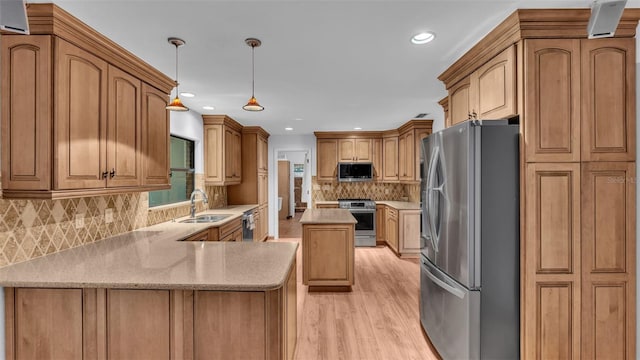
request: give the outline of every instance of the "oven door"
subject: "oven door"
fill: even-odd
[[[355,246],[376,246],[375,209],[350,209],[351,213],[357,221],[355,228]]]

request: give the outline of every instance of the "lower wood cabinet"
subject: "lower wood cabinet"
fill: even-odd
[[[420,232],[421,210],[399,210],[398,233],[398,251],[402,257],[419,256],[420,252]]]
[[[297,336],[296,266],[294,261],[284,286],[268,291],[203,291],[179,290],[5,288],[6,359],[252,359],[293,359]]]
[[[318,287],[325,286],[331,286],[350,287],[354,282],[354,224],[303,224],[302,246],[303,284]]]
[[[315,204],[315,207],[319,209],[322,208],[339,208],[339,206],[336,202],[335,204]]]
[[[386,205],[380,204],[376,204],[376,244],[384,244],[386,237],[385,229],[386,217]]]
[[[387,206],[385,213],[386,213],[385,222],[385,239],[389,247],[396,253],[398,253],[398,210]]]

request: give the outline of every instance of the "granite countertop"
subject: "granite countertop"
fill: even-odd
[[[299,223],[306,224],[354,224],[358,222],[352,215],[349,210],[343,209],[306,209],[301,218]]]
[[[295,259],[297,243],[280,242],[256,243],[232,242],[195,242],[177,241],[213,226],[219,226],[237,217],[233,216],[217,223],[195,224],[167,222],[144,228],[71,249],[0,269],[0,286],[11,287],[94,288],[186,289],[193,290],[244,291],[263,291],[277,289],[285,283],[289,270]],[[198,214],[239,212],[238,216],[254,207],[247,205],[211,210]]]

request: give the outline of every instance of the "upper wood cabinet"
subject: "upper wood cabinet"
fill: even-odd
[[[205,183],[209,185],[223,186],[228,185],[240,184],[242,180],[241,173],[242,175],[242,141],[240,133],[242,126],[231,118],[225,115],[203,115],[204,155],[204,159]],[[257,158],[257,149],[254,153],[254,157]]]
[[[635,39],[603,39],[581,40],[582,92],[582,161],[631,161],[635,159],[635,126],[636,122],[635,111]]]
[[[414,163],[415,159],[414,140],[414,134],[412,129],[400,135],[398,139],[398,151],[399,179],[401,182],[414,180],[415,174]]]
[[[580,39],[534,39],[524,41],[524,62],[526,71],[524,72],[525,106],[524,116],[526,157],[528,162],[563,162],[580,161]]]
[[[338,150],[339,148],[338,158],[339,162],[373,162],[373,144],[371,139],[338,139]]]
[[[383,137],[383,167],[382,180],[385,182],[396,182],[399,180],[398,157],[398,151],[399,147],[398,142],[398,136],[393,136],[389,137]]]
[[[470,94],[470,98],[472,106],[472,112],[477,113],[477,118],[486,120],[507,118],[516,114],[516,73],[515,46],[511,46],[493,58],[477,70],[471,74],[470,83],[471,83]]]
[[[332,181],[337,180],[337,176],[338,150],[338,141],[335,139],[317,139],[317,180],[322,181]]]
[[[152,186],[156,186],[162,188],[168,188],[170,184],[170,120],[168,112],[165,107],[169,97],[161,91],[143,83],[142,90],[142,136],[144,171],[143,185]]]
[[[448,103],[449,115],[447,127],[471,118],[492,120],[510,117],[516,114],[516,71],[515,46],[512,45],[490,60],[468,76],[449,88],[449,98]]]
[[[268,202],[268,166],[266,160],[269,133],[260,127],[254,126],[242,127],[242,143],[241,159],[242,183],[235,185],[227,186],[227,195],[228,203],[233,205],[246,204],[251,204],[266,205]],[[265,224],[267,220],[265,217]]]
[[[123,192],[144,191],[169,187],[168,148],[169,144],[168,117],[165,107],[173,81],[52,4],[33,4],[27,8],[33,35],[2,34],[2,176],[3,198],[65,198]],[[145,100],[145,87],[154,90],[160,102]],[[145,133],[145,116],[152,122],[154,127],[167,130],[154,129]],[[145,152],[144,143],[154,145],[150,152]],[[155,161],[158,155],[167,161],[161,162]],[[152,175],[149,182],[145,174]],[[155,158],[148,160],[147,153]]]
[[[268,138],[269,134],[266,134],[266,136],[258,136],[258,171],[268,171]],[[244,134],[244,129],[243,132]]]
[[[382,139],[378,138],[371,140],[373,144],[373,161],[374,181],[382,181],[383,163],[383,154]]]

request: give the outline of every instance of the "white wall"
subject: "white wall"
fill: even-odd
[[[640,63],[636,63],[636,139],[640,139],[640,121],[638,121],[638,116],[640,109]],[[640,259],[640,246],[637,246],[638,240],[640,237],[640,228],[637,224],[640,223],[640,211],[638,211],[638,207],[640,204],[640,191],[636,189],[636,259]],[[637,282],[636,287],[636,309],[640,309],[640,298],[638,295],[638,289],[640,289],[640,267],[636,262],[636,270],[637,274],[636,279]],[[638,169],[637,160],[640,159],[640,146],[636,145],[636,187],[638,186],[638,179],[640,175],[640,170]],[[640,332],[637,325],[640,323],[640,311],[636,311],[636,344],[640,344]],[[635,60],[638,61],[638,56]],[[636,352],[636,357],[639,355]]]
[[[204,173],[203,146],[203,125],[202,116],[198,113],[190,110],[191,111],[183,112],[170,111],[170,134],[195,141],[195,152],[194,156],[196,173]]]
[[[268,148],[269,150],[269,163],[268,161],[269,175],[268,183],[269,191],[269,236],[275,236],[274,232],[277,225],[277,162],[277,151],[296,150],[310,150],[309,154],[311,174],[313,177],[316,173],[316,139],[314,135],[274,135],[269,138]]]

